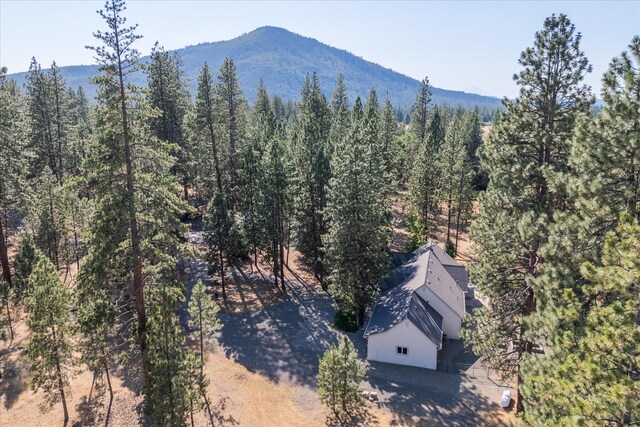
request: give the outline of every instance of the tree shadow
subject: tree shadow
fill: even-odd
[[[503,386],[487,380],[472,378],[461,372],[455,374],[405,366],[387,364],[378,362],[370,362],[370,368],[365,379],[373,390],[378,393],[381,406],[393,412],[393,425],[403,426],[416,425],[415,417],[440,425],[459,427],[474,425],[506,426],[508,417],[498,403]]]
[[[238,425],[238,421],[231,415],[225,415],[227,404],[228,398],[226,397],[219,396],[218,401],[211,405],[212,413],[214,419],[217,425]]]
[[[105,421],[109,414],[105,410],[105,405],[104,400],[107,393],[106,387],[97,386],[94,388],[95,392],[91,399],[87,396],[83,396],[80,402],[76,406],[77,415],[78,419],[73,424],[74,427],[81,426],[85,426],[101,424],[105,424]]]
[[[363,406],[351,409],[347,414],[341,414],[341,415],[331,412],[326,419],[326,425],[329,427],[349,427],[370,426],[379,425],[379,421],[377,417],[371,413],[367,407],[365,402],[363,402]]]
[[[27,366],[23,361],[26,354],[26,349],[14,345],[3,349],[0,353],[0,397],[3,398],[3,406],[5,410],[11,409],[18,399],[21,394],[28,390],[28,385],[27,381],[28,373]]]
[[[259,372],[275,382],[286,380],[315,388],[315,378],[317,374],[318,360],[331,343],[337,342],[339,334],[331,326],[335,313],[330,297],[326,294],[311,290],[296,280],[285,279],[288,297],[276,304],[263,300],[259,287],[264,278],[257,274],[252,275],[242,272],[243,280],[247,284],[249,292],[255,295],[259,303],[259,309],[238,313],[222,313],[221,318],[224,325],[220,333],[219,341],[227,357],[232,358],[252,372]]]

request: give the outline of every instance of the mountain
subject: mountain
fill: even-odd
[[[373,86],[382,100],[387,92],[393,104],[398,107],[406,107],[413,104],[419,85],[419,81],[356,56],[346,51],[329,46],[311,38],[305,37],[277,27],[262,27],[231,40],[200,44],[176,50],[182,59],[190,85],[194,92],[198,72],[205,60],[214,71],[220,66],[226,56],[232,58],[237,66],[239,81],[248,100],[254,99],[259,80],[263,80],[270,94],[277,94],[285,100],[298,100],[305,74],[317,72],[322,90],[329,97],[334,87],[338,74],[343,72],[351,101],[358,95],[364,99]],[[457,91],[433,88],[433,101],[438,104],[499,108],[501,104],[498,98]],[[61,66],[61,74],[72,88],[82,86],[92,98],[97,92],[88,80],[98,73],[98,65]],[[20,83],[24,83],[26,72],[9,75]],[[145,84],[145,77],[140,72],[132,81],[138,84]],[[144,57],[143,62],[149,59]]]

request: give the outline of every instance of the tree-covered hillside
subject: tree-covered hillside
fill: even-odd
[[[182,59],[191,90],[195,93],[197,72],[206,61],[212,69],[218,69],[226,57],[232,58],[237,67],[239,82],[252,102],[261,78],[269,91],[285,100],[297,100],[306,74],[315,72],[318,76],[322,91],[327,97],[334,87],[339,74],[344,74],[350,100],[358,96],[366,98],[371,88],[375,88],[383,97],[387,92],[394,106],[405,107],[412,104],[419,86],[419,81],[363,59],[344,50],[333,48],[314,39],[301,36],[278,27],[262,27],[231,40],[200,44],[175,51]],[[437,104],[486,107],[491,109],[500,108],[500,99],[457,91],[433,88],[432,101]],[[95,94],[95,87],[89,83],[89,79],[97,74],[98,65],[60,67],[61,74],[72,88],[83,87],[92,100]],[[20,84],[24,83],[26,72],[7,76],[17,80]],[[132,80],[137,84],[144,84],[145,78],[141,72]],[[144,56],[141,62],[146,63],[149,58]]]

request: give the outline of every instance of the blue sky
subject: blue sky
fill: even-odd
[[[633,36],[640,33],[640,1],[573,1],[569,2],[533,1],[382,2],[320,2],[263,2],[157,1],[129,0],[126,14],[130,23],[138,23],[143,39],[138,42],[138,50],[147,55],[156,39],[169,50],[203,42],[229,39],[264,25],[278,26],[349,51],[359,56],[418,79],[428,75],[432,84],[442,88],[470,91],[498,96],[514,96],[518,93],[511,76],[519,70],[517,60],[521,51],[532,44],[534,33],[542,27],[544,18],[554,13],[566,13],[583,35],[582,47],[593,64],[594,72],[585,80],[599,92],[601,76],[611,59],[625,49]],[[91,32],[104,27],[95,11],[103,6],[103,1],[52,1],[0,0],[0,65],[9,67],[9,72],[25,71],[32,56],[47,67],[54,59],[61,66],[93,63],[92,54],[83,47],[94,42]]]

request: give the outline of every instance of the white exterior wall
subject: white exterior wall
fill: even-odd
[[[420,296],[442,316],[443,320],[443,326],[442,324],[443,333],[446,334],[448,339],[460,339],[460,333],[463,319],[446,304],[430,289],[426,286],[422,286],[417,291]]]
[[[413,366],[431,369],[436,369],[437,365],[437,346],[426,336],[411,322],[406,319],[393,327],[385,331],[368,337],[367,360]],[[397,354],[395,349],[399,346],[408,348],[408,355]]]

